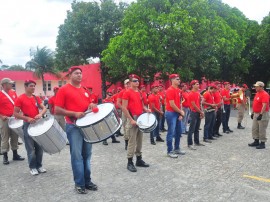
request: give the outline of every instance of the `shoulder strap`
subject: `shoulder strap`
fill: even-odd
[[[36,96],[34,94],[33,96],[39,109],[41,109],[41,105],[39,104]]]
[[[14,102],[10,96],[3,90],[2,89],[2,92],[10,101],[14,106]]]

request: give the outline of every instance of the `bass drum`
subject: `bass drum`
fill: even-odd
[[[119,130],[122,124],[122,120],[119,117],[118,113],[113,104],[109,103],[105,103],[97,106],[99,110],[96,114],[92,112],[85,114],[87,115],[81,118],[76,121],[76,126],[80,128],[82,131],[84,135],[84,139],[86,142],[93,143],[97,143],[102,141],[108,138],[114,134],[117,130]]]
[[[144,133],[149,133],[151,132],[157,127],[158,123],[156,118],[154,114],[150,113],[144,113],[140,115],[137,120],[137,124],[139,128],[139,130],[143,132]]]
[[[19,136],[22,140],[24,143],[24,139],[23,124],[23,120],[19,119],[17,119],[14,117],[10,117],[8,121],[8,125],[11,130]]]
[[[53,154],[58,153],[65,147],[67,142],[67,138],[66,134],[55,119],[54,116],[51,116],[51,115],[39,120],[35,123],[34,124],[30,124],[28,128],[28,133],[32,138],[35,141],[41,146],[46,153]]]

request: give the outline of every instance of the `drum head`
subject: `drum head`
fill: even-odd
[[[144,129],[149,128],[155,124],[156,119],[155,115],[154,115],[150,113],[145,113],[141,115],[140,115],[137,120],[137,124],[139,127],[140,128]]]
[[[18,128],[23,126],[23,120],[19,119],[17,119],[14,117],[10,117],[8,121],[8,124],[9,128],[14,129]]]
[[[94,124],[94,123],[98,122],[103,119],[108,115],[111,113],[114,108],[114,105],[110,103],[106,103],[98,105],[97,106],[99,110],[97,113],[93,113],[93,112],[86,114],[87,115],[81,118],[76,121],[76,125],[79,127],[83,127]]]
[[[35,123],[34,124],[30,124],[28,128],[28,133],[29,135],[35,137],[33,136],[38,136],[43,134],[49,130],[52,126],[54,122],[54,116],[52,116],[48,115],[46,118],[42,118]]]

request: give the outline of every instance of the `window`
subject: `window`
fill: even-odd
[[[66,81],[64,81],[60,80],[59,82],[58,80],[58,86],[60,87],[66,84]]]
[[[51,81],[48,81],[48,91],[51,91]]]
[[[16,91],[16,83],[15,81],[12,85],[12,89]]]

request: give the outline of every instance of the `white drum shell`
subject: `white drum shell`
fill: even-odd
[[[23,124],[23,120],[17,119],[14,117],[10,117],[8,121],[8,125],[11,130],[19,136],[22,140],[24,143],[24,139]]]
[[[30,124],[28,128],[28,133],[32,138],[35,141],[41,146],[46,153],[53,154],[58,153],[65,147],[67,142],[67,138],[66,134],[58,123],[54,118],[53,116],[49,116],[49,117],[43,119],[34,124]],[[48,130],[43,133],[41,131],[45,130],[44,129],[44,128],[48,128],[47,124],[51,124]],[[39,131],[40,132],[35,134],[35,131]],[[32,127],[37,127],[33,131],[34,128]],[[52,123],[52,120],[49,119],[54,119]],[[46,127],[43,126],[46,125]]]
[[[150,133],[157,127],[158,123],[156,118],[154,114],[153,114],[144,113],[140,115],[137,120],[137,123],[140,131],[144,133]],[[149,119],[149,123],[148,124],[147,119]]]

